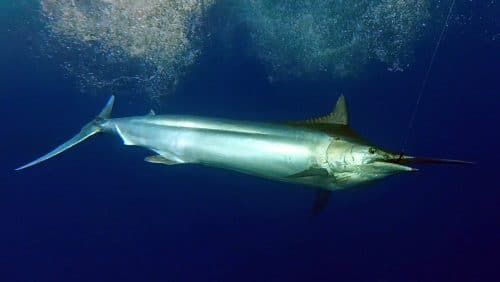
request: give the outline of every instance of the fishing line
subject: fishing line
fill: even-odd
[[[424,93],[435,59],[437,53],[441,42],[444,38],[448,27],[448,23],[451,15],[451,13],[455,4],[455,0],[452,0],[450,5],[446,19],[445,19],[443,27],[440,34],[433,51],[430,62],[427,69],[418,94],[417,99],[410,118],[408,125],[407,133],[402,143],[401,150],[400,158],[403,158],[404,151],[407,146],[408,140],[410,135],[413,130],[414,124],[418,111],[418,109]]]

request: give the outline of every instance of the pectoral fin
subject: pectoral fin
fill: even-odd
[[[166,158],[160,155],[152,155],[154,156],[149,156],[144,159],[146,162],[162,164],[169,165],[173,165],[183,163],[181,162],[169,159]]]
[[[352,175],[349,173],[335,173],[333,176],[334,182],[336,185],[343,186],[348,185],[352,178]]]
[[[287,178],[300,178],[304,177],[321,176],[327,176],[329,175],[327,170],[322,168],[310,168],[308,169],[303,171],[287,176]]]

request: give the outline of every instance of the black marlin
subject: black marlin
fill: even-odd
[[[348,124],[348,117],[345,99],[342,95],[338,100],[334,109],[329,115],[304,121],[281,123],[266,123],[186,116],[156,115],[153,112],[147,115],[121,118],[110,118],[115,97],[111,97],[101,113],[75,136],[44,156],[16,169],[21,170],[51,158],[99,132],[107,132],[116,134],[121,137],[125,145],[134,145],[144,147],[156,153],[144,160],[148,162],[168,165],[187,164],[200,164],[233,170],[248,174],[275,180],[301,184],[320,188],[315,205],[315,213],[323,209],[331,190],[342,189],[378,180],[397,173],[417,171],[408,165],[414,163],[442,163],[467,164],[468,162],[454,160],[417,158],[383,150],[370,144],[351,130]]]

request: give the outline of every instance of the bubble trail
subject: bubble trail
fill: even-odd
[[[212,5],[214,0],[61,0],[41,0],[41,10],[48,30],[52,51],[56,55],[67,57],[66,68],[73,73],[88,87],[119,87],[131,84],[150,90],[152,96],[165,94],[181,78],[184,71],[196,61],[201,51],[201,42],[200,25],[202,24],[205,10]]]

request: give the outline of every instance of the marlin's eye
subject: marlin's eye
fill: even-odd
[[[374,154],[376,150],[374,148],[370,147],[369,149],[369,153],[372,154]]]

